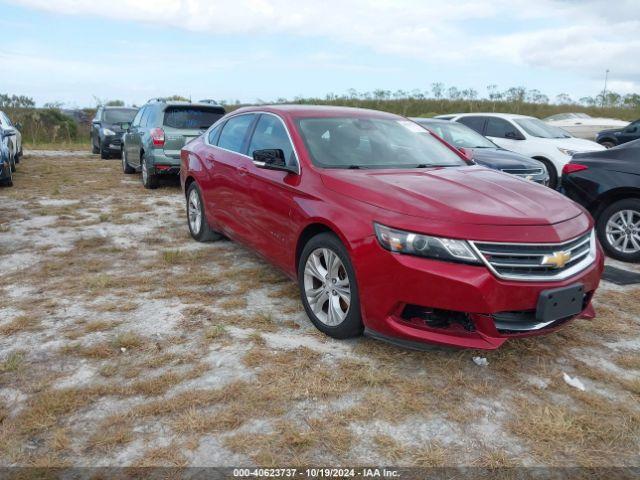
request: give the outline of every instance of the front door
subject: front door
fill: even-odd
[[[125,150],[127,162],[134,167],[139,167],[140,163],[140,156],[141,144],[139,131],[141,127],[141,120],[148,107],[144,107],[138,111],[131,124],[128,131],[124,137],[124,143],[123,147]]]

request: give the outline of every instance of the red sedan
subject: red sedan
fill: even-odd
[[[462,153],[403,117],[381,112],[346,108],[303,106],[244,107],[224,117],[182,150],[180,178],[186,196],[188,224],[192,236],[199,241],[214,240],[224,235],[255,250],[298,282],[305,311],[318,329],[335,338],[348,338],[362,333],[409,347],[420,347],[427,343],[493,349],[511,337],[548,333],[577,316],[592,318],[591,298],[598,285],[603,267],[603,255],[594,235],[592,219],[581,207],[550,189],[507,174],[472,164]]]

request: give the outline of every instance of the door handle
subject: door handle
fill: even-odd
[[[239,175],[244,176],[248,174],[248,169],[245,167],[239,167],[238,169]]]

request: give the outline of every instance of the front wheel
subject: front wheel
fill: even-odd
[[[640,199],[634,198],[628,198],[614,203],[607,207],[598,218],[597,225],[597,233],[600,241],[607,254],[613,258],[618,260],[630,262],[640,262]]]
[[[206,219],[204,206],[201,193],[196,183],[194,182],[188,186],[186,197],[187,201],[187,217],[189,230],[192,237],[199,242],[204,242],[217,240],[221,238],[221,235],[213,231],[210,227]]]
[[[550,161],[546,159],[538,158],[534,158],[543,163],[547,170],[549,177],[549,185],[548,183],[549,188],[556,189],[558,186],[558,173],[556,168],[554,164]]]
[[[334,234],[326,232],[313,237],[305,246],[301,255],[298,267],[298,281],[303,305],[307,314],[314,325],[321,331],[331,337],[341,339],[359,336],[363,331],[358,290],[355,274],[348,252],[340,240]]]
[[[13,180],[12,176],[13,172],[10,167],[9,170],[9,177],[3,181],[4,185],[8,187],[12,187],[13,185]]]
[[[92,152],[93,154],[97,154],[100,153],[100,148],[95,143],[93,137],[91,137],[92,148]]]
[[[604,141],[600,143],[603,146],[608,149],[612,148],[617,145],[613,142],[609,141]]]
[[[157,175],[151,173],[151,168],[148,163],[146,156],[142,156],[142,163],[141,167],[142,173],[142,180],[143,186],[147,189],[153,189],[157,188],[158,184],[158,180]]]

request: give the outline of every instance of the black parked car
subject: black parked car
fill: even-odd
[[[99,107],[92,122],[92,126],[90,135],[93,153],[100,153],[102,159],[108,159],[114,154],[119,157],[121,152],[122,136],[131,123],[136,114],[139,109],[134,108],[116,107]]]
[[[501,148],[474,130],[462,124],[446,120],[423,118],[410,118],[414,121],[457,148],[463,148],[471,151],[473,160],[481,165],[525,178],[544,185],[549,185],[549,175],[543,163],[537,160]]]
[[[12,175],[15,170],[15,157],[12,150],[12,145],[10,141],[10,138],[15,135],[15,132],[6,130],[0,128],[0,184],[12,187],[13,183]]]
[[[635,140],[640,139],[640,119],[639,119],[620,129],[613,129],[601,131],[596,137],[596,141],[605,147],[609,148]]]
[[[596,221],[596,228],[599,239],[603,247],[610,256],[618,260],[634,262],[640,261],[640,139],[603,151],[575,154],[571,162],[563,168],[562,184],[563,190],[566,195],[589,210]]]

